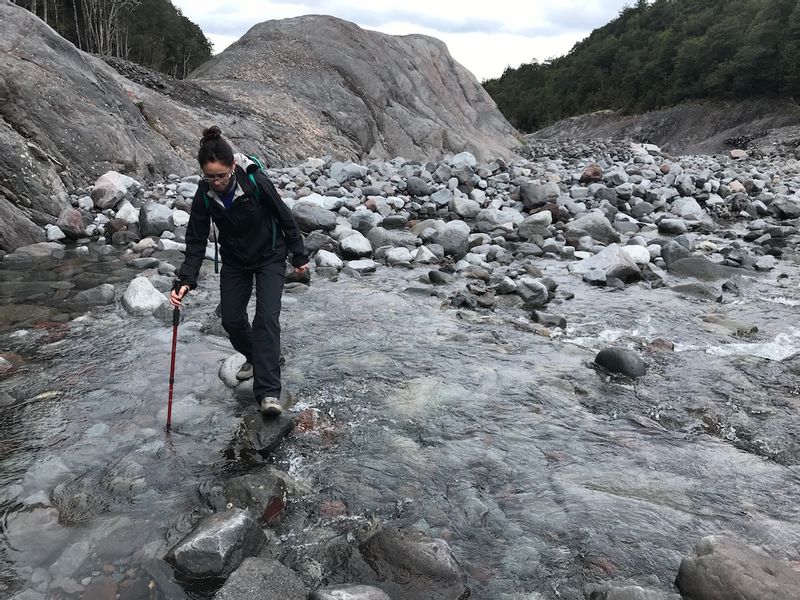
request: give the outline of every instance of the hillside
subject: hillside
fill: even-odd
[[[800,3],[793,0],[657,0],[651,3],[640,0],[635,6],[624,9],[618,18],[593,32],[567,55],[542,64],[536,63],[506,70],[501,77],[484,82],[484,86],[512,124],[522,131],[535,131],[567,117],[608,109],[630,114],[672,106],[687,100],[740,100],[765,97],[788,98],[800,92]]]
[[[550,140],[630,139],[637,142],[655,144],[672,154],[718,154],[734,148],[747,150],[753,155],[770,155],[793,156],[800,145],[800,106],[791,100],[779,101],[772,99],[752,99],[739,101],[705,100],[691,100],[675,106],[635,115],[625,115],[618,111],[602,111],[566,118],[525,137],[530,142]]]

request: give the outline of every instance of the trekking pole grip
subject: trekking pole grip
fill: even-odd
[[[176,306],[173,311],[173,316],[172,321],[173,327],[177,327],[180,321],[180,309]]]

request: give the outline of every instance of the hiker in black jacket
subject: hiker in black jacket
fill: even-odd
[[[301,234],[291,213],[270,180],[257,164],[241,154],[234,155],[230,145],[224,140],[218,127],[212,127],[204,131],[197,158],[204,175],[193,200],[186,236],[185,261],[179,269],[170,302],[178,308],[186,292],[196,287],[199,271],[206,253],[206,247],[212,220],[218,229],[222,266],[220,274],[221,310],[222,323],[235,349],[246,357],[246,361],[237,374],[239,381],[253,377],[255,398],[263,415],[277,415],[281,414],[280,341],[280,311],[287,256],[291,252],[291,262],[296,272],[301,273],[309,268],[307,255]],[[247,308],[255,279],[256,311],[252,326],[248,321]]]

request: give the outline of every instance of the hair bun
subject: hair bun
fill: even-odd
[[[201,144],[203,143],[221,138],[222,134],[220,128],[216,126],[213,126],[208,128],[203,131],[203,135],[201,140]]]

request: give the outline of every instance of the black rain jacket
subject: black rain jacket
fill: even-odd
[[[283,201],[269,177],[254,164],[250,162],[247,172],[239,163],[234,170],[238,188],[231,208],[227,212],[206,181],[201,181],[193,200],[189,222],[187,227],[185,260],[178,271],[177,276],[181,283],[194,289],[206,250],[211,221],[216,225],[219,232],[220,255],[224,263],[243,270],[256,270],[275,260],[285,260],[291,251],[292,256],[291,265],[298,267],[308,263],[308,258],[302,236],[290,210]],[[253,174],[260,189],[260,195],[255,189],[248,175],[248,171]]]

